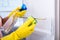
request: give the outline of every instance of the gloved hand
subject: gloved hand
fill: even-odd
[[[25,15],[27,8],[25,4],[23,4],[22,7],[18,7],[9,14],[8,17],[12,16],[14,13],[15,15],[14,16],[17,17],[15,16],[20,17],[21,17]]]
[[[4,19],[6,19],[6,20],[3,20],[3,26],[6,29],[4,31],[5,34],[8,34],[9,32],[12,29],[12,26],[11,25],[14,23],[15,23],[16,20],[18,17],[21,17],[25,15],[27,8],[25,4],[22,5],[21,9],[20,7],[18,7],[13,11],[5,18]],[[9,23],[11,23],[9,24]],[[7,19],[8,19],[8,20]],[[5,24],[5,25],[4,24]]]
[[[28,17],[28,19],[24,22],[26,23],[24,23],[20,26],[19,27],[17,30],[6,36],[0,39],[3,40],[18,40],[24,38],[25,38],[34,32],[34,28],[36,25],[36,20],[32,17]]]
[[[15,16],[13,17],[20,17],[24,16],[27,10],[27,8],[25,4],[23,4],[22,7],[18,7],[14,10],[6,17],[2,19],[4,21],[2,22],[4,26],[5,23],[9,18],[10,17],[13,15]]]

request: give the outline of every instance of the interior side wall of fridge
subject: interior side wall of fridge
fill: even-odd
[[[33,34],[26,39],[29,40],[54,40],[55,36],[54,38],[55,34],[54,36],[55,32],[55,0],[27,0],[29,1],[25,0],[24,2],[27,6],[28,10],[27,9],[27,14],[25,15],[26,17],[31,16],[38,18],[45,18],[47,20],[38,20],[37,24],[35,28],[35,30]]]

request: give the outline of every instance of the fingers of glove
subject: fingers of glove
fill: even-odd
[[[20,17],[24,16],[24,15],[26,12],[26,10],[22,10],[24,11],[16,12],[16,16]]]
[[[34,30],[30,31],[29,31],[25,33],[26,35],[22,38],[25,38],[31,35],[34,31]]]
[[[35,28],[36,24],[31,24],[33,25],[29,26],[29,30],[31,30],[31,31]]]
[[[27,26],[30,28],[28,29],[34,29],[34,27],[35,27],[37,22],[35,21],[37,20],[34,20],[31,25]]]
[[[21,9],[22,8],[18,7],[16,9],[11,12],[13,12],[17,11]]]
[[[16,10],[20,10],[21,8],[22,7],[17,7]]]
[[[27,26],[31,24],[34,20],[34,18],[30,16],[31,17],[27,17],[29,18],[25,21],[24,25]]]
[[[9,17],[14,13],[20,9],[22,8],[18,7],[12,11],[8,16]]]

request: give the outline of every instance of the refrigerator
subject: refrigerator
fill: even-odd
[[[37,24],[35,28],[33,33],[28,37],[27,37],[23,40],[58,40],[59,38],[59,15],[58,17],[59,13],[59,0],[0,0],[0,9],[1,7],[0,12],[0,16],[2,16],[4,18],[5,17],[13,10],[17,7],[20,6],[22,6],[23,3],[26,4],[27,8],[27,12],[25,16],[26,17],[32,16],[36,18],[45,19],[46,20],[39,20],[37,19]],[[19,18],[17,21],[17,22],[14,26],[18,28],[18,26],[24,23],[25,19],[23,18]]]

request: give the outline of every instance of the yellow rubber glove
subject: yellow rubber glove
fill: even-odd
[[[16,18],[16,16],[20,17],[24,16],[24,15],[26,12],[26,10],[18,11],[21,10],[20,6],[19,8],[18,6],[16,9],[11,12],[8,16],[9,17],[13,15],[14,13]]]
[[[28,19],[24,22],[26,23],[24,23],[20,26],[19,27],[17,30],[6,36],[0,39],[3,40],[18,40],[24,38],[25,38],[34,32],[34,28],[36,25],[36,20],[32,17],[28,17]]]

